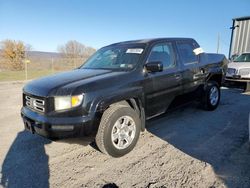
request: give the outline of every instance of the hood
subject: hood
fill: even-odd
[[[78,70],[74,70],[62,73],[59,73],[49,76],[34,80],[27,84],[25,86],[23,89],[24,91],[33,95],[40,96],[48,96],[51,91],[52,93],[52,90],[56,90],[61,87],[80,81],[86,81],[87,83],[87,80],[97,76],[102,77],[102,75],[106,75],[113,72],[111,70],[89,69],[76,69]]]
[[[240,69],[245,68],[250,68],[250,62],[232,62],[228,64],[228,68]]]

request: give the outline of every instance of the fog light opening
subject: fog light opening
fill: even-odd
[[[73,125],[52,125],[51,128],[52,130],[59,131],[71,131],[75,128],[74,127]]]

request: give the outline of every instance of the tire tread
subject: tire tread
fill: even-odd
[[[101,122],[100,122],[97,134],[95,140],[98,147],[100,151],[104,153],[104,154],[108,154],[107,150],[105,149],[104,140],[104,132],[108,122],[112,114],[117,110],[122,107],[126,107],[130,108],[128,106],[122,105],[111,105],[103,114],[102,119],[101,117]]]

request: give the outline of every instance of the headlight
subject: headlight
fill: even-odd
[[[73,96],[58,96],[54,97],[55,110],[63,110],[68,109],[79,106],[82,103],[83,99],[83,95],[77,95]]]

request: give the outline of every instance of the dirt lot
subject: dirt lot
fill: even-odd
[[[48,140],[24,131],[20,116],[22,83],[0,83],[0,182],[0,186],[7,187],[101,187],[105,185],[111,185],[106,187],[210,187],[250,187],[250,152],[248,146],[248,118],[250,110],[250,93],[244,94],[237,90],[222,89],[222,103],[215,112],[206,112],[198,108],[195,103],[147,122],[147,131],[141,134],[139,142],[134,150],[124,157],[116,159],[104,155],[97,151],[85,141],[80,139],[67,142],[52,142]]]

